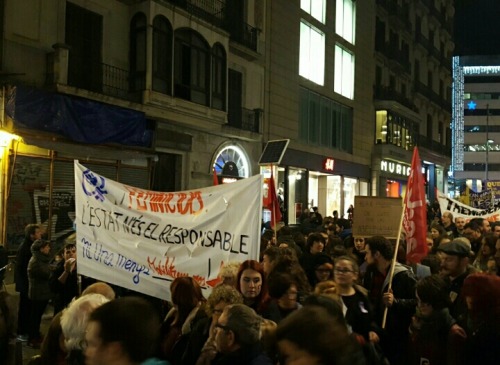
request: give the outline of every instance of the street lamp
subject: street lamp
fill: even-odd
[[[488,180],[489,158],[489,154],[490,144],[494,143],[494,140],[490,139],[487,139],[486,148],[486,158],[485,175],[485,184],[487,184]]]

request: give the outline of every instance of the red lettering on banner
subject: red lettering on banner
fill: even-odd
[[[129,203],[128,208],[140,211],[149,211],[159,213],[177,213],[182,215],[195,214],[199,212],[203,209],[204,205],[203,199],[200,191],[189,192],[189,194],[182,192],[174,193],[152,192],[143,190],[129,186],[125,186],[129,193]]]

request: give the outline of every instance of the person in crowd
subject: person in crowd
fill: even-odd
[[[287,273],[276,273],[275,275],[271,275],[268,279],[269,296],[272,298],[267,309],[263,314],[263,317],[271,320],[278,324],[283,319],[287,317],[291,313],[302,306],[298,303],[299,286],[294,277]]]
[[[315,286],[313,294],[319,295],[324,294],[333,294],[337,295],[336,283],[332,280],[328,280],[319,283]]]
[[[483,236],[482,241],[482,245],[472,265],[475,268],[480,272],[488,272],[488,261],[495,256],[496,250],[496,244],[499,238],[493,233],[488,233]]]
[[[272,363],[268,356],[264,352],[260,340],[262,319],[253,309],[243,304],[233,304],[225,307],[215,326],[216,330],[215,342],[217,351],[223,355],[211,363],[215,365],[231,365],[235,364],[242,365],[271,365]]]
[[[437,248],[442,240],[443,239],[449,239],[444,228],[440,224],[436,223],[432,223],[430,227],[431,239],[432,237],[433,243],[432,248],[430,252],[432,253],[436,253],[437,252]]]
[[[159,339],[160,327],[155,309],[149,302],[144,299],[135,297],[122,297],[104,304],[93,311],[90,316],[85,337],[86,342],[85,357],[86,365],[110,365],[114,364],[127,365],[168,365],[167,361],[161,361],[152,357]]]
[[[41,345],[40,354],[34,356],[28,361],[28,365],[69,365],[66,361],[67,353],[64,341],[61,324],[61,319],[62,313],[60,312],[54,316],[47,331],[47,333],[43,340]]]
[[[218,275],[221,280],[221,283],[235,287],[236,286],[238,270],[241,264],[241,262],[237,261],[232,261],[234,262],[229,262],[224,264],[224,265],[220,270]]]
[[[302,250],[301,249],[296,243],[294,239],[293,233],[290,227],[288,226],[284,226],[278,231],[277,236],[277,243],[278,247],[283,248],[281,247],[286,248],[287,247],[293,249],[298,257],[302,254]]]
[[[325,238],[319,233],[311,233],[307,238],[306,246],[306,250],[303,254],[299,259],[300,264],[308,276],[310,282],[314,281],[312,274],[312,271],[314,263],[314,258],[316,254],[323,252],[326,242]]]
[[[354,215],[354,207],[351,203],[347,211],[348,219],[351,223],[352,223]]]
[[[108,284],[104,282],[95,282],[87,287],[82,293],[82,297],[88,294],[100,294],[107,298],[109,300],[114,300],[116,296],[116,295],[112,287]]]
[[[77,299],[70,304],[62,313],[60,322],[64,339],[64,343],[67,354],[67,358],[66,359],[67,365],[85,365],[84,351],[85,333],[91,312],[100,306],[109,301],[107,298],[100,294],[88,294]]]
[[[469,240],[471,246],[472,254],[475,257],[481,248],[483,235],[481,227],[477,221],[472,221],[468,223],[464,226],[463,236]]]
[[[456,232],[457,236],[454,238],[463,236],[464,226],[465,228],[466,221],[464,217],[455,217],[455,221]]]
[[[281,363],[286,364],[322,365],[361,364],[365,364],[360,348],[353,338],[349,336],[345,325],[331,314],[324,307],[317,305],[306,305],[301,309],[291,314],[280,323],[276,331],[276,339],[280,354],[280,357],[284,359]]]
[[[448,308],[450,300],[447,291],[447,285],[445,281],[437,275],[433,275],[424,278],[417,282],[416,287],[417,309],[409,329],[410,335],[410,364],[420,365],[426,361],[430,364],[455,365],[462,364],[463,356],[463,352],[466,336],[464,329],[457,325],[455,320],[450,314]]]
[[[63,258],[57,265],[55,269],[51,274],[49,281],[52,292],[55,294],[53,302],[54,306],[54,314],[56,314],[63,310],[71,301],[74,297],[78,296],[78,281],[76,267],[76,245],[73,243],[68,243],[64,246],[63,253]]]
[[[323,218],[321,214],[319,213],[318,208],[319,207],[314,207],[313,206],[312,211],[310,218],[311,223],[315,228],[322,226],[323,220]]]
[[[243,296],[232,286],[221,284],[214,288],[207,300],[205,308],[207,316],[196,323],[191,332],[182,360],[182,365],[209,364],[216,357],[217,353],[215,345],[216,324],[225,307],[232,304],[243,304]]]
[[[244,304],[250,307],[260,314],[266,309],[269,301],[266,278],[264,271],[260,263],[254,260],[245,260],[240,266],[237,277],[236,288],[243,296]]]
[[[460,326],[464,328],[466,323],[466,318],[467,308],[461,292],[464,281],[471,273],[475,272],[474,268],[469,265],[470,247],[463,237],[454,239],[451,243],[441,245],[438,249],[441,256],[441,269],[440,274],[448,283],[447,292],[451,300],[450,313]]]
[[[42,239],[34,241],[31,247],[32,256],[29,262],[27,271],[29,282],[29,297],[31,301],[31,310],[28,345],[35,348],[39,348],[42,341],[42,337],[40,331],[40,325],[42,316],[52,295],[49,284],[49,280],[51,271],[50,266],[50,242]]]
[[[468,334],[464,364],[494,364],[499,362],[500,354],[500,277],[486,274],[476,273],[468,276],[464,281],[462,293],[465,299],[468,311],[468,325],[466,329]]]
[[[351,222],[347,219],[341,218],[337,220],[336,225],[336,231],[337,235],[341,238],[346,249],[351,249],[354,245],[354,243],[352,239],[352,235]]]
[[[15,276],[15,289],[20,295],[18,311],[17,329],[18,339],[22,341],[28,341],[28,335],[29,321],[31,314],[31,301],[28,294],[29,290],[29,283],[27,271],[29,262],[32,256],[31,247],[34,241],[41,239],[43,233],[41,227],[36,224],[28,224],[25,228],[25,236],[23,241],[19,247],[16,255]]]
[[[160,358],[165,359],[174,364],[179,364],[186,348],[190,333],[198,321],[199,321],[207,316],[203,308],[206,301],[203,295],[199,284],[191,277],[177,277],[170,286],[171,300],[174,306],[168,313],[161,326],[160,335]]]
[[[281,249],[275,246],[271,246],[264,251],[262,258],[262,264],[263,270],[266,276],[268,276],[277,262],[280,256],[283,249]]]
[[[497,238],[500,238],[500,222],[490,222],[491,230],[491,232],[497,236]]]
[[[491,228],[490,223],[487,219],[481,217],[478,217],[474,218],[469,222],[477,224],[480,227],[481,233],[482,234],[490,233],[491,232]]]
[[[415,277],[409,268],[397,262],[395,264],[391,290],[389,290],[389,273],[394,254],[394,246],[383,236],[374,236],[366,239],[366,260],[369,266],[365,275],[363,285],[368,291],[368,296],[374,306],[376,324],[382,327],[385,308],[387,308],[387,318],[385,328],[385,336],[380,340],[383,349],[392,365],[405,364],[407,354],[408,336],[408,328],[415,309]]]
[[[13,296],[8,294],[7,291],[0,290],[0,364],[2,363],[2,359],[7,359],[9,356],[9,342],[11,338],[15,333],[15,318],[18,313],[14,311],[17,304],[13,299]]]
[[[311,287],[313,288],[319,283],[324,281],[333,280],[333,261],[330,256],[322,253],[319,253],[314,256],[311,266],[308,271],[306,271]]]
[[[381,332],[376,324],[372,307],[367,295],[366,289],[356,284],[358,277],[359,267],[355,259],[350,256],[342,256],[335,261],[334,274],[337,294],[339,295],[345,308],[345,317],[347,324],[351,327],[352,331],[364,337],[365,341],[371,341],[375,343],[379,342],[379,336],[376,331]]]
[[[450,211],[446,211],[442,214],[441,221],[442,225],[445,230],[447,236],[451,239],[458,237],[458,234],[456,226],[453,220],[453,215]]]

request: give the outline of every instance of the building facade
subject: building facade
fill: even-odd
[[[190,0],[34,0],[1,1],[3,11],[1,73],[4,86],[2,96],[5,112],[2,116],[2,130],[10,133],[2,148],[2,234],[5,242],[15,248],[26,224],[36,222],[47,226],[50,240],[61,240],[71,231],[74,214],[74,184],[72,161],[76,159],[89,168],[107,177],[135,186],[162,191],[187,190],[211,185],[214,168],[219,178],[239,179],[259,173],[257,162],[262,150],[262,123],[264,102],[265,14],[265,0],[251,0],[238,2]]]
[[[500,56],[456,56],[453,62],[453,95],[454,99],[453,108],[453,130],[454,138],[452,168],[454,183],[453,193],[458,196],[467,186],[474,191],[481,191],[487,189],[484,182],[500,180],[500,119]]]

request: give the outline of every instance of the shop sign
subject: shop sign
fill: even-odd
[[[326,158],[324,161],[323,165],[323,169],[329,171],[333,171],[334,169],[334,159],[332,158]]]
[[[381,163],[381,171],[388,172],[393,174],[405,176],[409,176],[411,171],[411,166],[406,164],[396,162],[388,160],[382,160]]]

